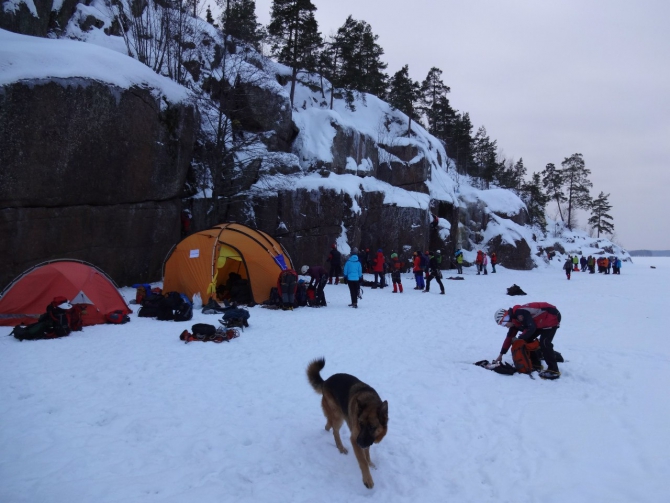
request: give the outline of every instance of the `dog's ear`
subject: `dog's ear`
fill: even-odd
[[[385,401],[379,406],[378,412],[380,420],[383,420],[384,424],[388,422],[388,403],[389,402]]]

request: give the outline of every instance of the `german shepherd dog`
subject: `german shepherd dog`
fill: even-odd
[[[388,414],[388,401],[382,401],[375,390],[352,375],[340,373],[333,375],[324,381],[319,373],[325,367],[325,358],[320,358],[311,362],[307,368],[308,380],[316,392],[322,395],[321,405],[327,421],[325,426],[326,432],[333,428],[333,434],[336,445],[341,454],[348,454],[347,450],[342,443],[339,431],[345,420],[351,433],[350,440],[362,474],[364,485],[371,490],[374,484],[369,467],[376,468],[370,459],[369,449],[372,444],[381,442],[387,432]]]

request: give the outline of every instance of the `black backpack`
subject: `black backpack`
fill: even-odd
[[[48,320],[44,320],[28,325],[17,325],[10,334],[20,341],[27,340],[33,340],[44,339],[53,337],[53,328],[52,323]]]
[[[204,336],[209,337],[213,336],[216,332],[216,328],[214,325],[199,323],[192,326],[192,331],[193,335],[200,335]]]
[[[193,314],[192,305],[186,302],[182,302],[180,306],[174,311],[174,321],[188,321],[192,319]]]

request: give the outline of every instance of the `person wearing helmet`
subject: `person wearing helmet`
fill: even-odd
[[[556,307],[546,302],[535,302],[522,305],[518,305],[508,309],[500,309],[495,312],[494,317],[496,323],[509,329],[499,355],[493,362],[501,362],[503,356],[509,349],[513,341],[517,337],[527,343],[539,338],[540,347],[548,369],[539,372],[540,377],[547,379],[558,379],[560,375],[554,352],[553,339],[560,325],[561,315]]]
[[[335,285],[339,285],[339,280],[342,273],[341,260],[341,253],[337,250],[337,246],[334,242],[331,246],[331,250],[326,261],[330,263],[330,268],[329,275],[328,284],[333,284],[333,277],[335,280]]]
[[[343,274],[347,281],[349,288],[352,302],[349,307],[357,308],[358,296],[359,295],[360,283],[363,277],[363,272],[361,264],[359,260],[357,248],[352,248],[350,257],[344,267]]]

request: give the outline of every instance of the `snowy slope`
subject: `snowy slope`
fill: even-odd
[[[70,40],[48,39],[17,34],[0,29],[0,86],[30,79],[67,78],[79,77],[91,79],[118,86],[125,89],[135,86],[147,87],[158,91],[173,103],[185,101],[189,98],[188,90],[166,77],[160,76],[138,61],[117,52],[91,44]]]
[[[670,355],[664,316],[669,301],[670,259],[637,257],[634,264],[625,263],[620,276],[576,273],[567,282],[557,261],[533,271],[500,271],[482,277],[467,268],[464,281],[445,281],[447,295],[415,292],[410,277],[404,276],[405,293],[366,289],[358,311],[347,308],[347,286],[327,286],[328,307],[288,312],[251,308],[250,326],[239,339],[224,344],[180,342],[179,333],[196,321],[216,323],[216,317],[198,314],[192,322],[178,323],[136,318],[124,326],[94,326],[61,340],[19,343],[0,328],[0,502],[261,502],[519,502],[665,502],[670,489],[669,416]],[[310,359],[326,356],[325,377],[337,372],[350,372],[372,385],[389,404],[389,433],[382,443],[372,448],[374,490],[365,489],[353,454],[339,455],[321,412],[318,397],[308,385],[304,371]],[[501,376],[472,365],[474,361],[496,357],[506,332],[492,322],[495,309],[537,300],[555,303],[564,317],[554,343],[568,361],[561,365],[562,379],[552,382],[522,376]],[[530,295],[510,298],[504,292],[515,282]],[[134,297],[133,289],[123,288],[126,298]]]

